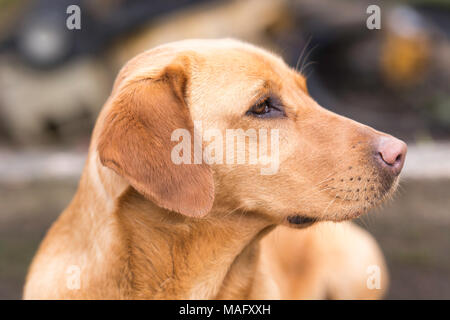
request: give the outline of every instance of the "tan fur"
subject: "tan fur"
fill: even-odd
[[[371,159],[372,140],[384,134],[321,108],[307,93],[305,79],[276,56],[254,46],[233,40],[188,40],[157,47],[134,58],[120,71],[112,92],[99,117],[93,134],[87,163],[74,199],[51,228],[42,243],[29,271],[24,292],[25,299],[47,298],[82,299],[171,299],[350,298],[378,298],[386,290],[387,276],[382,256],[372,238],[357,227],[348,223],[320,222],[304,230],[289,229],[278,225],[288,225],[288,215],[299,214],[322,221],[342,221],[358,216],[380,202],[395,189],[397,181],[383,176]],[[202,120],[202,131],[215,127],[222,132],[229,128],[277,128],[280,133],[280,168],[275,175],[260,175],[260,164],[211,164],[175,165],[170,160],[170,151],[177,142],[170,141],[170,133],[177,128],[192,130],[195,120]],[[268,91],[282,98],[288,118],[263,120],[245,116],[246,111]],[[382,290],[370,290],[366,288],[367,265],[378,265],[382,270]],[[68,286],[70,266],[79,266],[81,285],[77,290]]]

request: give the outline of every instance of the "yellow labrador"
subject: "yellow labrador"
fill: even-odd
[[[380,203],[395,190],[406,153],[406,145],[398,139],[323,109],[308,94],[305,78],[284,63],[282,59],[260,48],[235,40],[189,40],[167,44],[141,54],[127,63],[118,76],[111,94],[98,119],[93,135],[88,158],[76,195],[46,235],[30,268],[24,291],[24,298],[142,299],[379,298],[387,287],[387,274],[382,256],[375,242],[366,232],[347,222],[335,223],[357,217]],[[375,280],[369,278],[371,268],[375,268]]]

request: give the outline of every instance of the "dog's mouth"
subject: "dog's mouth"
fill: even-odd
[[[360,169],[349,166],[348,169],[337,175],[333,175],[320,185],[319,190],[329,196],[329,201],[325,205],[324,211],[317,210],[317,215],[319,220],[329,220],[337,222],[356,218],[379,206],[389,200],[397,188],[400,177],[392,175],[387,172],[380,170],[376,167],[368,170]]]
[[[299,228],[303,228],[311,225],[317,221],[319,221],[315,218],[297,214],[295,215],[291,215],[286,218],[286,219],[290,226],[296,227]]]
[[[390,179],[379,176],[377,180],[370,184],[371,180],[365,177],[365,182],[354,186],[354,192],[349,191],[349,187],[331,188],[327,193],[331,195],[331,199],[323,212],[319,211],[315,212],[313,217],[303,214],[292,214],[285,217],[285,224],[290,227],[299,228],[304,228],[321,221],[327,221],[340,222],[357,218],[371,210],[378,207],[382,204],[389,200],[397,188],[398,184],[398,177]]]

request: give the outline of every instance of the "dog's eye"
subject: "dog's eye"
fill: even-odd
[[[277,105],[275,105],[274,100],[273,102],[271,98],[268,98],[263,101],[256,104],[249,109],[246,113],[246,115],[254,116],[262,118],[269,118],[280,117],[285,116],[285,114],[281,107]]]

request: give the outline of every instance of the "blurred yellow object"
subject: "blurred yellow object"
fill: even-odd
[[[112,54],[112,58],[116,65],[120,66],[137,54],[163,43],[193,38],[220,38],[235,37],[247,41],[260,44],[264,43],[264,31],[278,22],[286,20],[287,0],[250,0],[246,1],[234,0],[194,6],[187,9],[161,16],[150,23],[135,34],[119,41]],[[264,44],[270,47],[270,42]]]
[[[396,86],[407,86],[415,84],[419,82],[424,78],[426,69],[430,54],[430,42],[427,34],[414,12],[402,8],[395,11],[388,22],[388,28],[382,48],[381,57],[381,64],[382,72],[387,81]]]
[[[382,50],[382,68],[384,76],[386,77],[388,81],[396,85],[411,85],[420,81],[424,75],[429,56],[429,49],[427,39],[422,37],[418,38],[403,38],[394,34],[388,34],[387,39]]]

